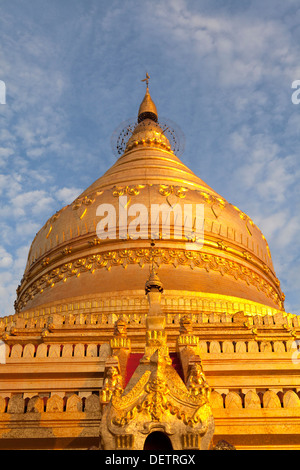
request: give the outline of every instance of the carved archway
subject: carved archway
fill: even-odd
[[[164,433],[160,431],[155,431],[151,433],[147,436],[147,437],[144,444],[144,450],[155,450],[172,451],[173,447],[171,442],[168,436]]]
[[[210,388],[206,380],[198,350],[190,345],[197,345],[196,338],[192,334],[191,328],[188,319],[183,320],[181,327],[180,343],[178,347],[181,362],[185,367],[185,382],[173,366],[169,352],[165,330],[166,319],[161,309],[160,298],[163,288],[158,277],[153,269],[145,286],[149,302],[149,310],[146,321],[146,338],[144,354],[124,390],[119,358],[111,358],[106,361],[107,374],[100,395],[100,400],[103,407],[103,412],[100,427],[100,435],[104,450],[132,449],[139,450],[150,448],[157,450],[173,450],[190,449],[207,450],[210,446],[214,431],[214,421],[210,401]],[[111,365],[107,368],[109,360]]]

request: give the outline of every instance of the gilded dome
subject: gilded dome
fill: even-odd
[[[94,298],[113,299],[126,298],[128,309],[134,309],[135,300],[145,295],[144,287],[151,265],[155,265],[164,287],[164,298],[189,296],[190,300],[199,296],[222,306],[225,301],[238,305],[245,305],[250,315],[253,305],[259,304],[268,308],[283,310],[284,296],[281,291],[279,282],[275,274],[267,241],[259,229],[245,213],[228,202],[191,171],[174,153],[157,120],[157,111],[147,87],[146,94],[139,111],[137,126],[129,139],[124,153],[109,170],[73,201],[50,218],[37,234],[31,246],[23,279],[17,291],[16,311],[20,312],[78,301],[92,302]],[[152,243],[153,233],[149,231],[146,238],[130,236],[129,226],[135,221],[133,210],[140,204],[150,212],[153,204],[165,204],[173,210],[177,207],[185,211],[185,205],[204,205],[204,238],[202,247],[184,235],[180,238],[171,237],[175,222],[171,222],[171,232],[167,234],[159,232]],[[126,226],[119,227],[114,238],[100,239],[97,235],[97,227],[100,221],[99,207],[113,207],[118,221],[122,211],[127,210]],[[120,236],[121,230],[127,232],[126,237]]]

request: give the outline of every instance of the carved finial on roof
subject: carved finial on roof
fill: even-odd
[[[150,95],[149,90],[149,85],[148,87],[150,77],[147,72],[146,74],[146,78],[140,81],[145,81],[147,85],[146,92],[146,93],[142,102],[139,109],[138,116],[138,121],[139,123],[147,119],[149,119],[155,122],[157,122],[158,118],[157,110],[155,105]]]
[[[163,285],[155,271],[153,267],[152,267],[148,280],[146,281],[145,288],[145,293],[148,294],[151,290],[155,289],[161,293],[163,292]]]
[[[146,82],[147,87],[148,89],[149,81],[150,77],[148,73],[146,71],[146,78],[140,81],[145,82]]]
[[[123,317],[119,317],[117,321],[115,322],[114,327],[114,336],[119,336],[126,337],[127,329],[127,324],[124,318]]]

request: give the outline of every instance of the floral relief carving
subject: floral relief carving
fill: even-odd
[[[155,248],[154,250],[144,249],[127,249],[111,251],[78,259],[54,269],[43,275],[22,293],[16,303],[17,310],[21,310],[26,304],[31,299],[48,287],[53,287],[57,282],[64,281],[68,278],[86,272],[93,272],[97,269],[103,268],[110,269],[114,266],[122,266],[125,268],[130,264],[151,264],[153,257],[156,263],[176,266],[189,266],[193,269],[198,268],[208,271],[216,271],[223,275],[228,275],[244,281],[249,285],[253,285],[260,291],[264,293],[282,308],[283,307],[282,298],[268,282],[250,269],[234,261],[211,254],[197,251],[188,251],[181,249],[165,249]]]

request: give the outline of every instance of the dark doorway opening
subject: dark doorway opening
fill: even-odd
[[[144,450],[158,450],[169,451],[173,450],[173,448],[170,440],[167,435],[166,436],[163,432],[155,431],[148,435],[145,441],[144,448]]]

